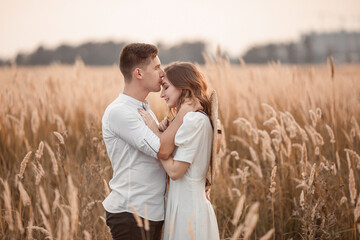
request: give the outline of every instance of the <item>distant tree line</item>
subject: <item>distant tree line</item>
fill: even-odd
[[[86,65],[109,65],[118,64],[121,49],[125,46],[125,42],[116,43],[109,40],[108,42],[100,43],[89,42],[78,46],[62,45],[54,49],[46,49],[41,46],[32,53],[28,54],[19,53],[15,59],[16,64],[21,65],[47,65],[52,63],[73,64],[77,58],[81,58]],[[199,41],[197,42],[185,42],[178,45],[167,48],[162,44],[158,44],[159,52],[159,56],[163,64],[166,64],[175,61],[186,61],[195,62],[201,64],[205,63],[202,55],[206,47],[205,43]],[[6,61],[0,60],[0,65],[9,65],[11,61]]]
[[[356,62],[360,62],[360,32],[350,32],[341,31],[330,33],[310,33],[302,35],[299,41],[286,43],[272,43],[261,45],[251,47],[241,58],[247,63],[263,64],[273,61],[279,61],[283,63],[297,64],[312,63],[325,63],[328,57],[333,56],[337,63]],[[100,43],[90,42],[78,46],[62,45],[54,49],[47,49],[41,46],[32,53],[28,54],[19,53],[13,61],[20,65],[47,65],[52,63],[73,64],[77,58],[81,58],[86,65],[109,65],[118,64],[119,53],[126,43],[109,41]],[[159,51],[159,56],[163,64],[167,64],[174,61],[189,61],[194,63],[203,64],[204,62],[203,54],[206,50],[206,44],[200,40],[193,42],[184,42],[174,46],[168,47],[161,43],[157,44]],[[236,64],[240,63],[240,58],[229,58],[231,63]],[[0,60],[0,65],[10,65],[12,61]],[[219,51],[216,55],[220,54],[224,57]]]
[[[124,45],[124,43],[105,42],[105,43],[91,43],[86,43],[79,46],[75,47],[68,45],[62,45],[54,49],[46,49],[41,46],[34,52],[30,54],[23,54],[21,53],[16,56],[15,61],[18,65],[47,65],[56,62],[64,64],[73,64],[78,56],[83,60],[85,64],[90,65],[111,65],[117,61],[118,55],[121,49]]]

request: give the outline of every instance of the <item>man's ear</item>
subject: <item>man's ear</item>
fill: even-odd
[[[133,72],[133,77],[137,79],[142,79],[142,70],[139,68],[135,68]]]

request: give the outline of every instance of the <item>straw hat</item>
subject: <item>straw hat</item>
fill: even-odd
[[[210,119],[214,130],[213,133],[213,137],[212,148],[210,164],[210,184],[213,185],[214,183],[215,168],[216,160],[220,150],[220,137],[222,136],[218,136],[221,134],[221,124],[218,118],[218,100],[217,95],[215,90],[213,90],[210,96],[211,110],[211,114]]]

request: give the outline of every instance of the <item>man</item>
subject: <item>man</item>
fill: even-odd
[[[142,239],[142,233],[134,218],[132,207],[136,210],[138,215],[143,219],[149,220],[150,228],[149,234],[151,239],[161,239],[161,232],[164,219],[165,197],[167,178],[166,173],[157,157],[160,146],[159,132],[156,136],[146,125],[138,111],[139,107],[149,112],[158,124],[154,114],[150,109],[145,99],[150,92],[160,92],[162,79],[165,75],[158,57],[158,49],[155,45],[140,43],[134,43],[125,46],[120,55],[120,70],[124,77],[125,84],[123,92],[106,108],[102,121],[102,127],[103,137],[113,170],[113,176],[109,183],[111,190],[110,195],[102,202],[106,212],[106,221],[111,230],[112,238],[117,239]],[[172,122],[171,126],[166,131],[173,135],[182,124],[183,116],[194,108],[190,106],[183,108]],[[162,151],[171,153],[175,147],[173,137],[169,145],[162,147]]]

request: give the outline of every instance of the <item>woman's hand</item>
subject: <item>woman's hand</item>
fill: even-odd
[[[151,130],[158,136],[160,136],[160,133],[159,128],[156,122],[149,112],[146,111],[140,108],[139,107],[138,111],[143,119],[145,123],[150,129]]]
[[[197,98],[195,99],[186,98],[184,102],[181,105],[179,112],[185,113],[193,111],[202,110],[203,108],[200,103],[200,102]]]
[[[211,186],[209,185],[210,186],[206,186],[205,189],[205,193],[207,200],[209,200],[210,202],[211,198],[210,196],[211,190]]]
[[[211,190],[211,185],[208,179],[209,178],[206,178],[205,189],[205,195],[208,201],[209,200],[210,202],[211,198],[210,196]]]
[[[159,124],[159,125],[158,129],[162,132],[164,132],[167,128],[169,126],[170,122],[169,118],[166,116]]]

